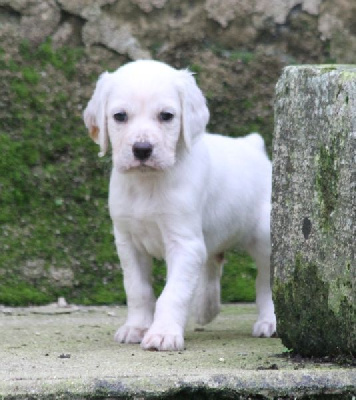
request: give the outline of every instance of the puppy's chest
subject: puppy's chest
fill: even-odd
[[[165,254],[165,247],[163,237],[164,226],[167,226],[167,211],[164,203],[162,200],[159,192],[151,190],[144,185],[127,185],[123,188],[118,182],[113,181],[110,183],[117,183],[111,185],[109,200],[110,215],[117,230],[129,236],[132,242],[137,249],[144,251],[156,258],[164,258]]]
[[[146,210],[133,207],[134,200],[131,205],[122,206],[111,207],[111,218],[117,230],[122,233],[129,236],[131,241],[138,250],[145,252],[158,259],[162,259],[165,255],[165,251],[161,225],[161,218],[151,210],[146,209]]]
[[[131,235],[131,239],[135,247],[140,250],[146,252],[152,256],[158,259],[162,259],[165,255],[164,244],[160,228],[156,222],[144,220],[139,220],[132,218],[128,221],[126,221],[126,228],[130,235]]]

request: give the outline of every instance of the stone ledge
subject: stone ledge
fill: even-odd
[[[331,393],[336,398],[350,398],[350,394],[356,394],[356,370],[329,363],[315,363],[305,360],[292,361],[284,355],[285,348],[278,339],[257,339],[250,336],[251,327],[256,317],[255,305],[224,305],[222,311],[217,319],[203,330],[195,330],[193,325],[189,324],[186,335],[186,350],[182,352],[145,352],[136,345],[119,345],[112,340],[113,332],[125,319],[126,307],[69,307],[59,308],[55,305],[31,308],[0,308],[0,328],[3,336],[0,345],[0,399],[27,398],[36,399],[59,398],[81,399],[85,397],[136,398],[158,397],[168,399],[180,395],[190,399],[197,395],[221,398],[225,395],[229,398],[256,398],[299,397],[314,395],[323,398]]]

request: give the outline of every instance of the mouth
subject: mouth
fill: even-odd
[[[136,172],[143,173],[156,172],[161,171],[164,169],[148,161],[145,162],[136,162],[130,165],[120,169],[121,172],[128,173],[132,172],[132,173]]]
[[[155,166],[150,165],[144,162],[141,162],[139,166],[135,168],[139,171],[143,173],[148,172],[161,170],[160,169]]]

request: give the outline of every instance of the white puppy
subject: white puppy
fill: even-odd
[[[203,325],[212,320],[220,309],[220,280],[224,251],[238,245],[248,251],[256,262],[258,269],[256,286],[259,315],[253,329],[253,335],[269,337],[275,332],[276,324],[270,286],[270,222],[271,164],[266,155],[263,140],[258,134],[236,139],[206,133],[205,129],[209,118],[206,102],[191,73],[185,70],[177,70],[157,61],[137,61],[125,65],[114,72],[102,74],[84,113],[84,119],[91,136],[100,146],[102,155],[107,151],[109,139],[112,147],[113,167],[110,183],[109,206],[114,228],[115,240],[123,272],[128,308],[127,322],[116,332],[115,339],[120,342],[140,343],[143,349],[180,350],[184,348],[184,330],[191,302],[195,298],[194,308],[197,321]],[[167,281],[163,291],[156,302],[151,283],[152,258],[165,259],[167,266]]]

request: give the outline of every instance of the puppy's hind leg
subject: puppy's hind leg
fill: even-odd
[[[258,234],[253,243],[248,249],[250,255],[252,256],[256,263],[258,272],[256,280],[256,302],[258,310],[258,319],[254,325],[252,334],[256,337],[271,337],[276,331],[276,317],[274,311],[274,306],[272,298],[270,264],[270,258],[271,248],[270,241],[269,220],[266,219],[265,226],[261,225]]]
[[[204,325],[212,321],[220,311],[220,281],[224,260],[223,254],[219,254],[214,257],[209,258],[205,266],[202,268],[198,285],[193,302],[193,311],[196,322],[201,325]]]

